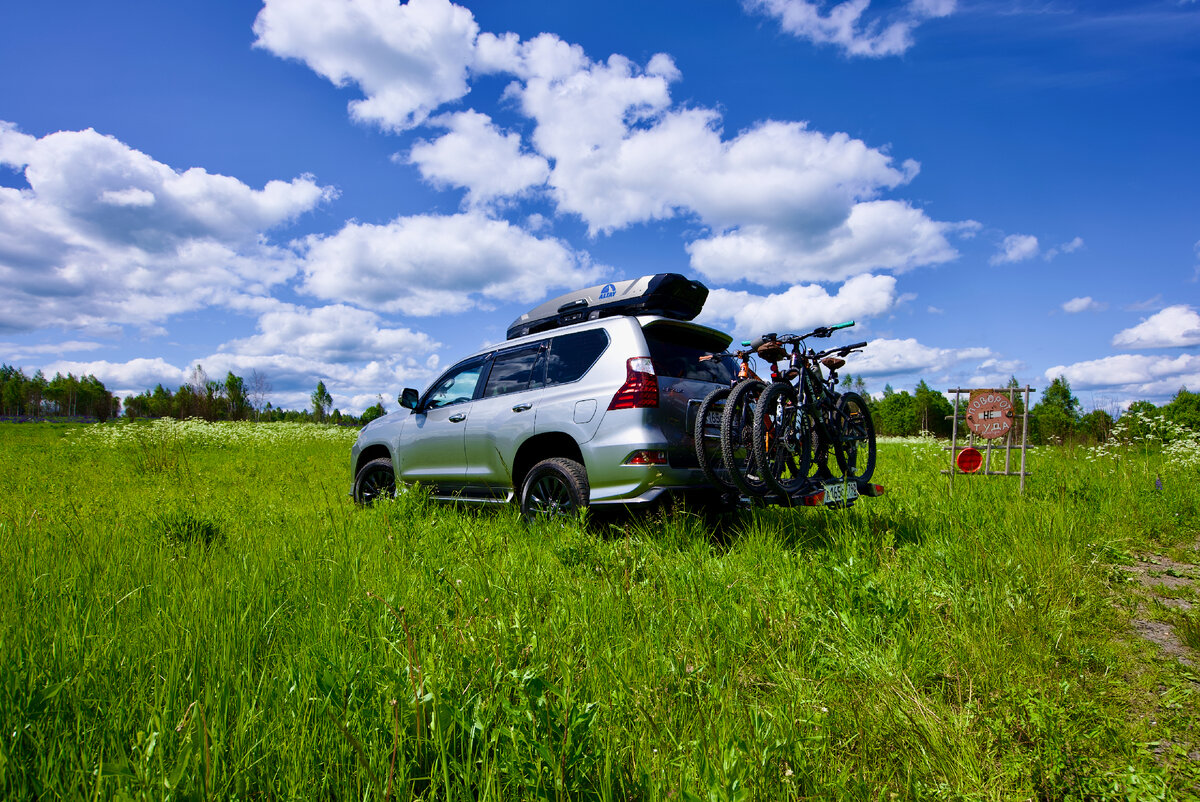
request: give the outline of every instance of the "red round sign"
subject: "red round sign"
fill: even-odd
[[[972,447],[961,449],[956,458],[956,463],[961,472],[968,473],[975,473],[981,467],[983,460],[982,454],[976,449]]]

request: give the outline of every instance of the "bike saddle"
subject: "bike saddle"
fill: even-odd
[[[831,370],[838,370],[846,364],[845,360],[839,357],[829,356],[821,360],[821,363]]]
[[[786,350],[783,344],[777,341],[766,341],[756,347],[757,354],[766,361],[773,363],[786,359],[787,355]]]

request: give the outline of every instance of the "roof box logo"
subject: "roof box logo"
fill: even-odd
[[[599,299],[603,300],[609,298],[615,297],[616,293],[616,288],[614,284],[610,283],[603,287],[599,296]]]

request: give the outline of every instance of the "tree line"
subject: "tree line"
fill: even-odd
[[[906,390],[896,391],[890,384],[886,385],[880,398],[873,398],[867,393],[864,378],[847,375],[841,382],[841,390],[853,389],[866,399],[878,434],[884,436],[915,436],[924,431],[940,437],[950,437],[953,425],[954,407],[946,397],[921,380],[911,394]],[[1106,441],[1115,423],[1113,416],[1105,410],[1097,409],[1085,413],[1065,377],[1057,377],[1040,393],[1039,400],[1029,410],[1029,442],[1033,444],[1091,444]],[[1168,404],[1159,407],[1146,400],[1134,402],[1129,409],[1157,415],[1200,432],[1200,393],[1190,392],[1183,386]],[[1024,402],[1019,383],[1013,377],[1007,385],[1013,390],[1015,436],[1020,437],[1024,411]],[[960,421],[960,437],[965,435]]]
[[[223,381],[211,380],[201,366],[197,364],[186,382],[173,391],[161,385],[124,399],[123,414],[128,418],[201,418],[207,420],[308,421],[341,424],[364,424],[387,413],[382,397],[359,416],[348,415],[333,407],[333,398],[321,380],[310,397],[311,409],[293,410],[275,407],[266,399],[273,387],[265,375],[254,369],[247,380],[229,371]],[[11,418],[85,417],[103,421],[122,414],[122,403],[93,375],[77,377],[70,373],[47,379],[40,369],[30,378],[20,369],[5,365],[0,366],[0,415]],[[924,431],[942,437],[950,437],[954,410],[949,400],[922,379],[911,393],[885,385],[880,398],[871,397],[862,376],[845,375],[840,386],[842,390],[855,390],[867,400],[879,436],[915,436]],[[1116,420],[1107,412],[1099,409],[1084,413],[1065,376],[1053,380],[1029,411],[1029,441],[1034,444],[1074,443],[1087,444],[1106,440]],[[1200,394],[1183,388],[1162,408],[1148,401],[1136,401],[1129,409],[1163,417],[1200,432]],[[1013,389],[1015,427],[1019,437],[1024,407],[1019,385],[1014,376],[1007,385]]]
[[[82,418],[103,421],[123,415],[127,418],[199,418],[209,421],[232,420],[326,422],[338,424],[363,424],[386,413],[382,399],[359,416],[348,415],[333,406],[333,401],[322,380],[312,395],[312,409],[293,410],[273,406],[267,399],[273,387],[265,375],[256,370],[246,379],[229,371],[223,381],[212,380],[198,364],[184,383],[173,391],[159,382],[153,389],[121,399],[108,390],[101,381],[91,374],[81,377],[57,374],[48,380],[40,369],[30,378],[20,368],[0,364],[0,417],[19,419]]]
[[[0,415],[13,418],[79,417],[105,420],[119,414],[119,402],[93,374],[77,377],[70,372],[64,377],[60,372],[48,380],[40,369],[31,377],[27,377],[21,369],[4,364],[0,366]]]
[[[266,376],[254,369],[247,380],[229,371],[223,381],[209,379],[202,366],[197,365],[186,382],[173,392],[160,383],[151,390],[124,399],[124,415],[130,419],[171,417],[181,419],[193,417],[209,421],[236,420],[307,422],[321,422],[352,425],[367,422],[371,417],[344,414],[333,406],[333,400],[323,381],[318,381],[316,389],[311,395],[312,409],[293,410],[274,406],[266,399],[273,388]]]

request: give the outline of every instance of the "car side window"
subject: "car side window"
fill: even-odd
[[[422,407],[426,409],[438,408],[468,401],[473,398],[483,369],[483,362],[475,362],[453,369],[436,382],[426,394]]]
[[[573,333],[552,338],[547,365],[546,385],[563,384],[576,381],[584,376],[606,349],[609,342],[609,335],[602,329],[595,329],[587,331]]]
[[[534,345],[522,347],[499,353],[494,357],[484,390],[483,397],[489,398],[540,387],[544,384],[545,360],[545,343],[539,343]]]

